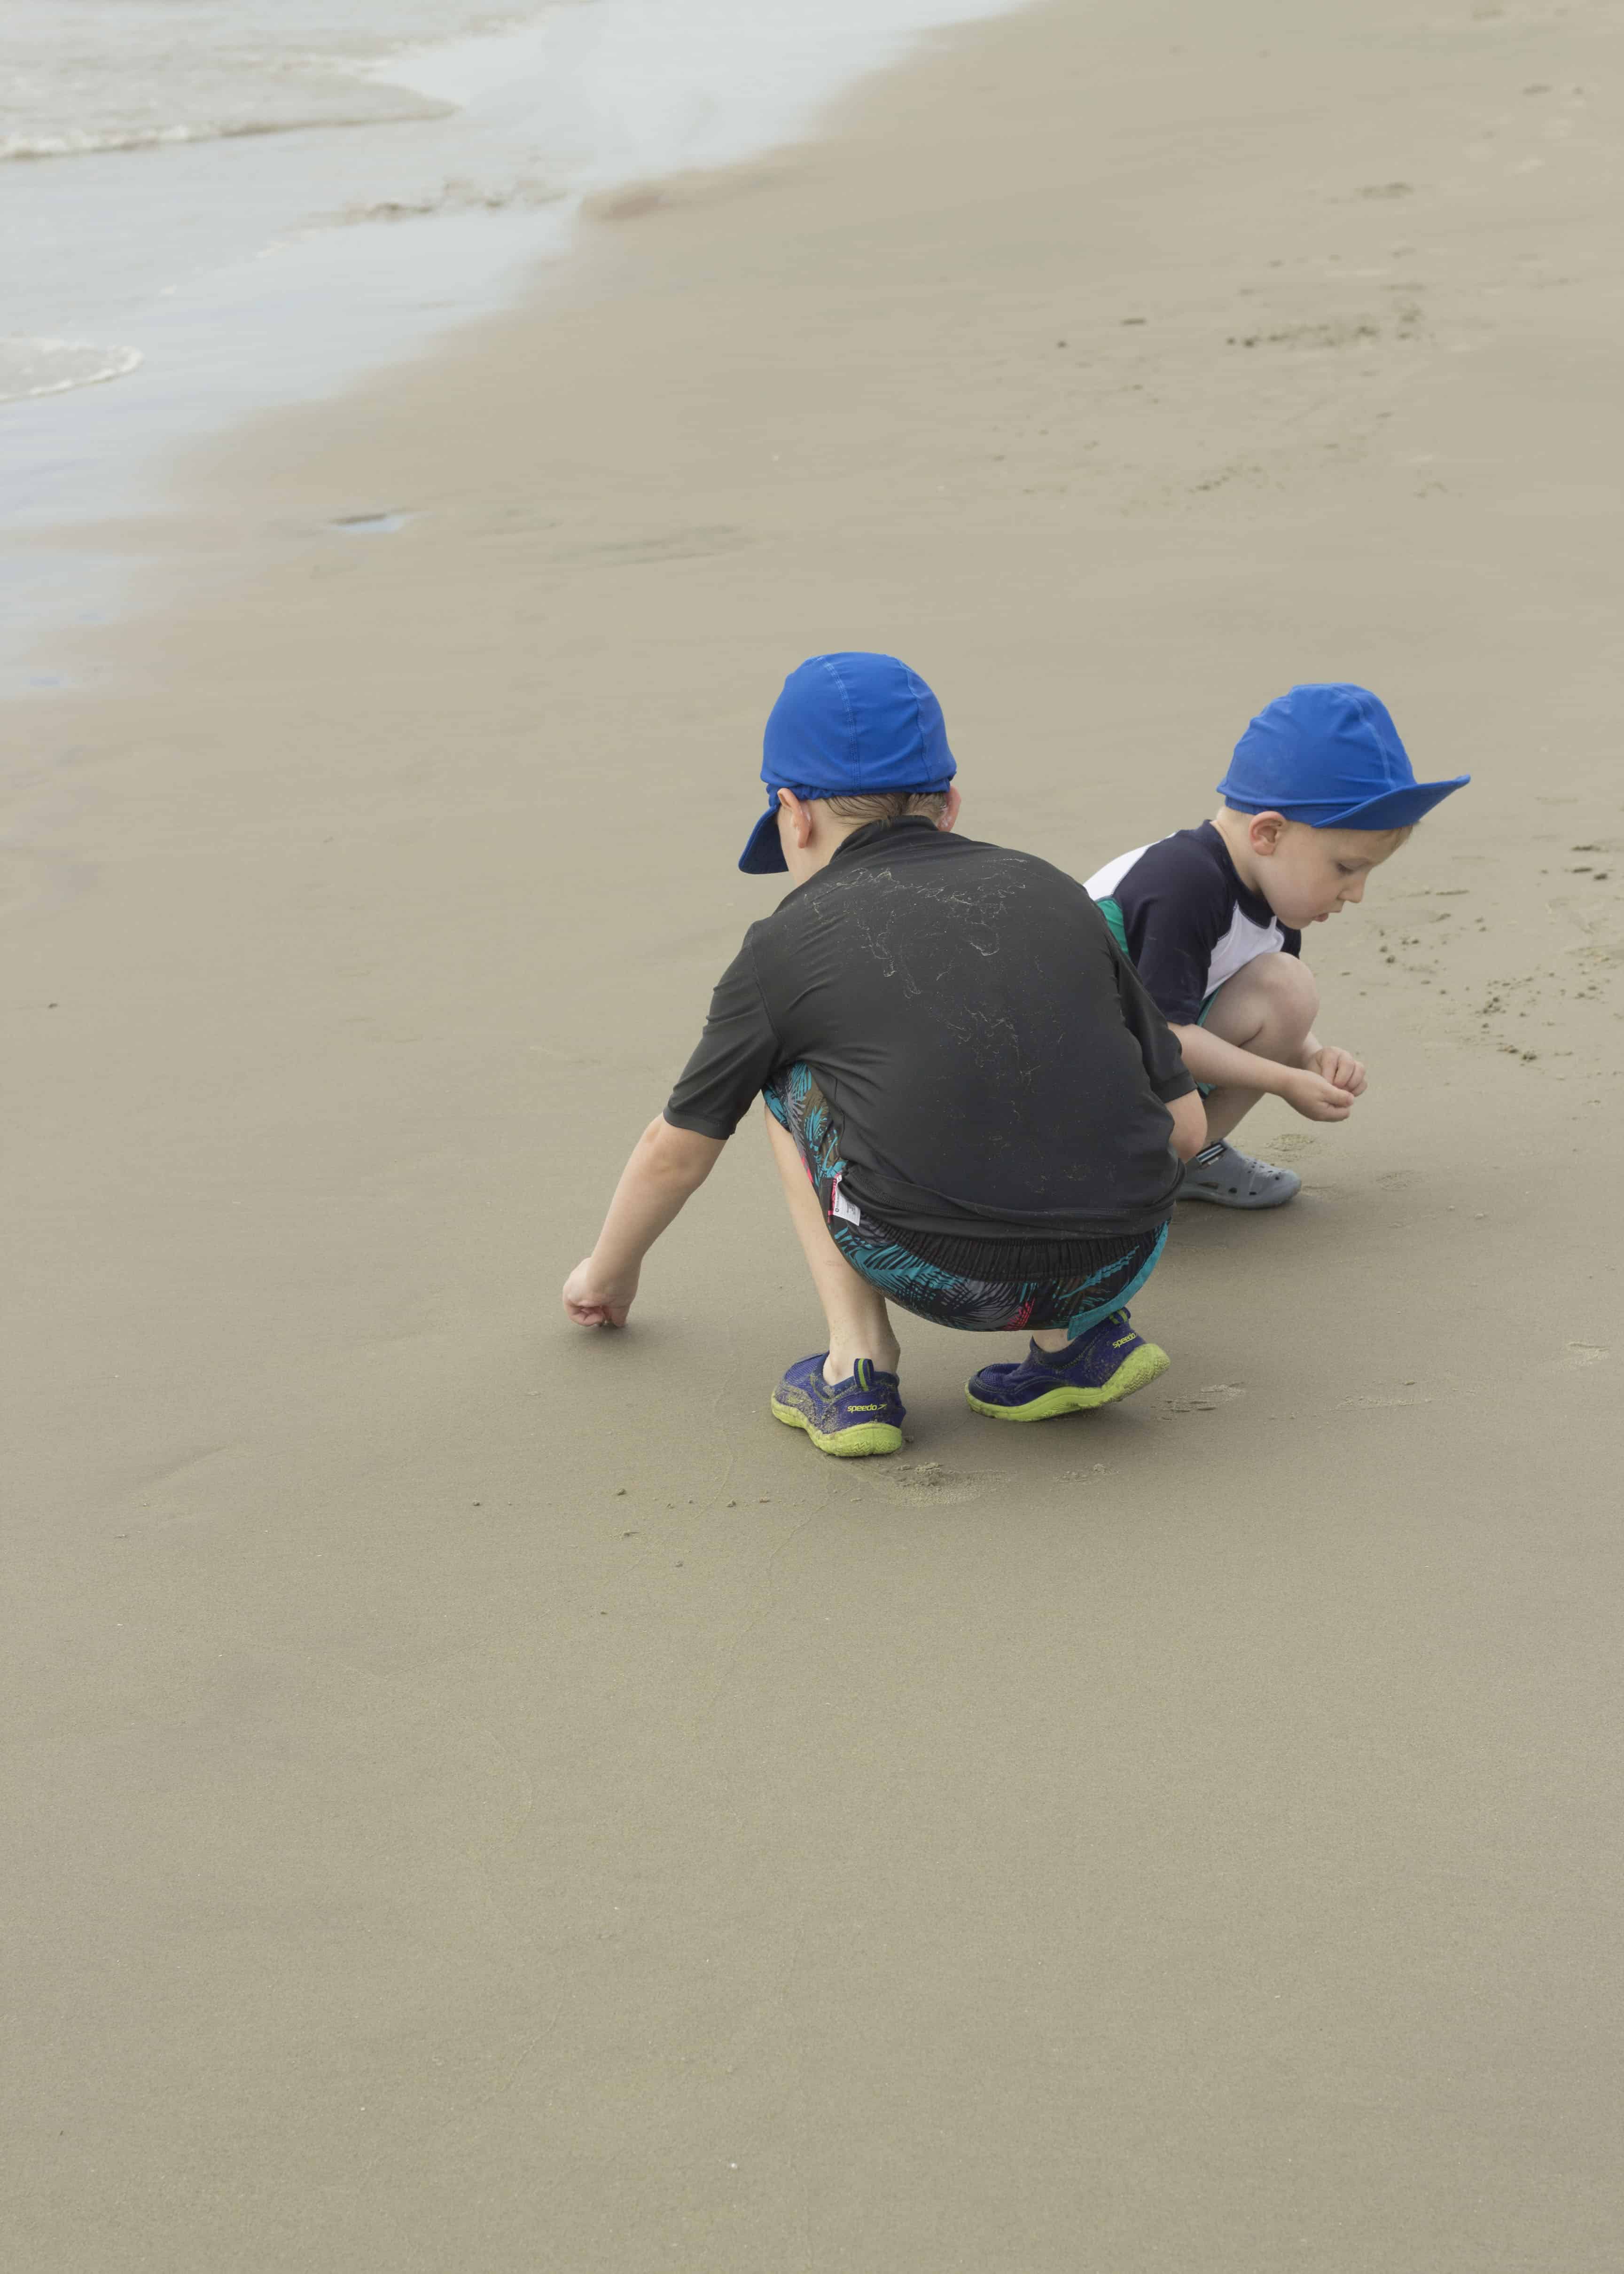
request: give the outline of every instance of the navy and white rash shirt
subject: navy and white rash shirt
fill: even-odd
[[[1258,956],[1272,953],[1300,953],[1301,933],[1282,926],[1267,902],[1242,884],[1220,831],[1209,821],[1121,855],[1090,876],[1086,885],[1162,1015],[1175,1025],[1196,1024],[1217,989]]]

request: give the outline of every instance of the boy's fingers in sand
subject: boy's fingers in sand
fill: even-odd
[[[589,1258],[577,1266],[565,1284],[561,1294],[566,1313],[572,1321],[585,1327],[620,1328],[625,1325],[635,1291],[609,1287],[595,1281]]]

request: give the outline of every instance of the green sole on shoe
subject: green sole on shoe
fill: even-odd
[[[836,1457],[863,1457],[893,1453],[903,1448],[903,1432],[893,1425],[877,1422],[866,1423],[836,1433],[822,1433],[814,1428],[803,1415],[775,1398],[770,1400],[772,1413],[782,1424],[802,1430],[820,1451]]]
[[[1168,1371],[1171,1362],[1165,1352],[1154,1344],[1145,1343],[1120,1367],[1104,1385],[1091,1389],[1063,1385],[1016,1409],[979,1399],[966,1388],[966,1402],[974,1411],[997,1420],[1019,1423],[1039,1421],[1078,1412],[1095,1409],[1135,1393]]]

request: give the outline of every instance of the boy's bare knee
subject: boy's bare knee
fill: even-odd
[[[1312,973],[1297,956],[1277,952],[1258,960],[1255,974],[1267,1006],[1268,1023],[1287,1039],[1304,1037],[1312,1028],[1320,1007],[1319,990]]]
[[[1318,990],[1312,974],[1297,956],[1271,953],[1254,959],[1220,990],[1206,1024],[1212,1034],[1267,1058],[1290,1063],[1311,1029],[1319,1007]]]

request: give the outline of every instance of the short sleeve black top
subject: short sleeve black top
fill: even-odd
[[[1033,1246],[1143,1232],[1169,1216],[1179,1176],[1166,1104],[1193,1088],[1175,1040],[1082,885],[1041,859],[968,839],[915,818],[864,826],[845,840],[828,865],[754,926],[716,988],[704,1031],[665,1110],[671,1125],[725,1140],[774,1072],[804,1061],[831,1104],[846,1163],[844,1190],[869,1215],[902,1235],[959,1236],[986,1248],[987,1269],[1020,1248],[1023,1271],[1033,1269]]]

